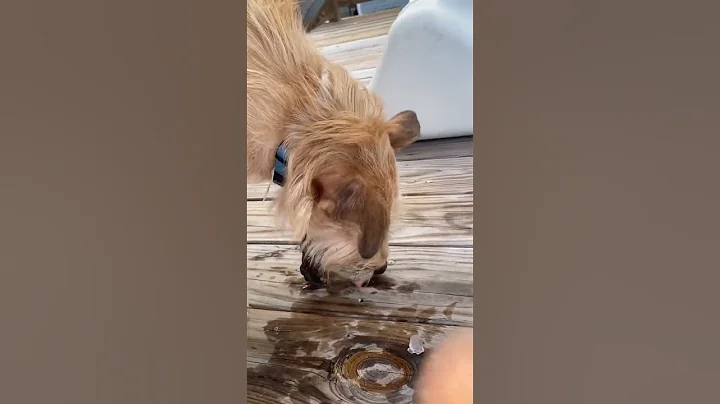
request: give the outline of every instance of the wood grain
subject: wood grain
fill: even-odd
[[[391,247],[389,265],[385,274],[375,277],[368,288],[359,288],[340,282],[325,289],[311,290],[304,289],[305,281],[298,271],[301,258],[297,246],[277,245],[248,245],[248,257],[247,288],[250,307],[281,311],[297,311],[370,318],[393,319],[401,321],[422,322],[453,325],[471,325],[473,310],[473,248],[423,247]]]
[[[378,36],[387,35],[392,24],[395,20],[401,9],[397,8],[395,9],[369,14],[370,15],[346,17],[335,23],[321,25],[314,29],[309,35],[318,48],[320,47],[359,40]]]
[[[400,151],[396,156],[397,161],[415,161],[432,159],[473,157],[473,136],[465,136],[463,137],[436,139],[421,140]],[[421,161],[420,165],[425,164]]]
[[[350,72],[353,77],[362,82],[362,81],[367,80],[367,81],[371,80],[375,73],[376,69],[377,68],[368,68],[366,69],[361,69],[353,71]]]
[[[343,317],[326,317],[309,314],[281,312],[262,310],[249,310],[247,326],[248,348],[248,403],[386,403],[399,404],[412,403],[413,385],[422,362],[453,328],[439,325],[403,323]],[[419,355],[408,353],[407,348],[412,335],[418,335],[422,338],[425,351]]]
[[[383,36],[368,38],[342,44],[330,45],[330,46],[318,48],[321,54],[331,61],[339,64],[352,72],[364,69],[373,69],[377,68],[384,50],[387,44],[387,34]]]
[[[420,163],[415,161],[401,161],[397,162],[400,185],[401,195],[407,196],[430,195],[463,194],[473,194],[473,162],[472,157],[460,157],[449,159],[437,159],[425,160]],[[266,195],[267,183],[247,184],[247,200],[262,200]],[[279,186],[272,184],[266,199],[273,199],[279,190]]]
[[[473,195],[468,193],[463,195],[431,195],[402,197],[401,213],[391,229],[390,245],[412,245],[462,247],[471,247],[473,238]],[[281,227],[271,201],[247,201],[247,243],[252,244],[295,244],[298,240],[292,240],[288,227]]]

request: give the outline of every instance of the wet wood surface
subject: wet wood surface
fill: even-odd
[[[457,166],[470,165],[462,178],[470,180],[464,188],[453,175],[444,175],[454,164],[423,159],[435,155],[443,141],[419,142],[399,165],[406,167],[400,173],[410,173],[418,178],[431,178],[431,182],[421,194],[403,197],[404,208],[392,236],[389,266],[385,274],[373,278],[369,287],[360,289],[342,284],[314,290],[305,288],[305,282],[299,271],[301,255],[287,233],[277,228],[270,201],[248,201],[247,289],[248,297],[248,403],[412,403],[417,370],[437,342],[441,341],[451,330],[473,324],[472,172],[471,157],[461,155],[472,148],[472,141],[457,142],[448,138],[445,158],[436,160],[458,160]],[[416,333],[430,336],[426,351],[418,356],[407,352],[410,337]],[[421,189],[422,185],[405,178],[405,189]],[[258,192],[250,186],[247,193]]]
[[[421,141],[397,154],[403,208],[393,227],[388,270],[382,275],[376,276],[368,287],[360,289],[340,283],[319,289],[308,289],[299,271],[301,256],[288,230],[281,227],[271,206],[279,188],[262,184],[248,184],[247,272],[248,312],[247,331],[248,403],[388,403],[399,404],[412,403],[417,373],[423,361],[450,331],[473,324],[473,231],[472,137]],[[385,45],[387,33],[399,10],[343,19],[339,22],[321,25],[310,33],[324,55],[346,67],[363,83],[369,84]],[[412,335],[421,336],[425,351],[419,354],[407,352]]]
[[[248,313],[248,403],[388,403],[399,404],[412,403],[414,385],[424,355],[428,355],[452,328],[433,324],[420,324],[346,317],[328,317],[303,313],[250,309]],[[407,351],[407,341],[414,335],[420,335],[424,352],[418,355]]]
[[[248,260],[247,287],[250,307],[283,311],[295,310],[318,313],[414,322],[424,322],[451,325],[472,325],[473,291],[473,248],[441,247],[391,247],[391,260],[385,274],[374,277],[369,287],[358,289],[353,286],[347,287],[343,284],[315,290],[304,289],[305,282],[298,270],[300,253],[296,246],[278,245],[248,245]]]

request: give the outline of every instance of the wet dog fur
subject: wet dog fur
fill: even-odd
[[[266,182],[271,180],[276,150],[282,143],[289,153],[286,181],[275,201],[278,216],[289,223],[297,240],[302,240],[303,261],[300,269],[307,280],[327,282],[331,274],[351,280],[358,286],[366,285],[374,273],[384,273],[387,263],[390,225],[398,204],[399,195],[395,153],[419,138],[420,127],[416,114],[406,110],[386,120],[381,100],[358,82],[343,68],[326,60],[316,49],[304,32],[295,0],[248,0],[247,21],[247,172],[249,182]]]

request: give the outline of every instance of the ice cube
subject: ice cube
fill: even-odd
[[[410,340],[408,349],[407,349],[409,353],[416,354],[418,355],[423,353],[424,352],[424,348],[422,338],[417,334],[411,337]]]

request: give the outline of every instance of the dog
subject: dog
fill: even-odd
[[[420,124],[415,112],[407,110],[386,119],[381,100],[356,80],[342,67],[330,62],[319,53],[303,29],[297,0],[248,0],[247,7],[247,169],[249,183],[272,181],[282,186],[274,203],[279,216],[290,225],[303,253],[301,271],[306,280],[313,283],[328,283],[331,275],[350,280],[358,287],[366,286],[375,273],[383,273],[387,265],[390,224],[397,210],[399,194],[395,153],[417,140],[420,135]]]

